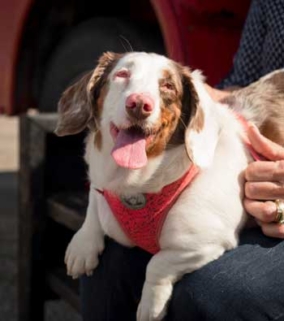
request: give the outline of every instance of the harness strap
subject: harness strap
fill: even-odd
[[[186,174],[176,181],[166,186],[158,193],[153,193],[141,194],[127,198],[122,198],[106,190],[103,191],[96,189],[102,196],[103,194],[115,217],[126,234],[132,241],[137,246],[153,254],[157,253],[160,249],[159,242],[160,233],[167,214],[176,201],[178,197],[182,192],[193,180],[199,171],[196,166],[192,165]],[[141,207],[135,205],[136,198],[141,204],[141,198],[145,200],[145,204]]]
[[[176,181],[166,186],[158,193],[154,193],[142,194],[128,198],[121,198],[107,190],[94,189],[99,193],[104,196],[113,213],[113,214],[124,231],[135,245],[153,254],[157,253],[160,249],[159,242],[160,233],[167,214],[176,201],[178,197],[182,192],[193,180],[199,171],[199,169],[194,165],[192,165],[186,174]],[[256,152],[249,141],[247,137],[243,137],[244,142],[255,161],[266,160],[263,156]],[[232,111],[245,129],[246,131],[248,128],[248,122],[243,116],[233,111]],[[137,207],[135,203],[139,203]]]

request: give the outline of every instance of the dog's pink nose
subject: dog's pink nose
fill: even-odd
[[[126,110],[129,115],[130,116],[137,119],[144,119],[148,117],[152,112],[154,108],[154,100],[151,96],[150,94],[142,93],[138,94],[132,94],[127,97],[126,102]]]

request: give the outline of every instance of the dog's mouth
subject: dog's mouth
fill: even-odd
[[[112,123],[110,125],[110,132],[112,136],[114,142],[114,146],[112,152],[112,156],[117,164],[118,165],[130,169],[138,169],[143,167],[147,165],[148,160],[146,151],[147,147],[153,139],[154,133],[147,130],[138,125],[134,125],[127,128],[119,128]]]

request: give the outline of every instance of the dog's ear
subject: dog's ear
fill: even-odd
[[[108,74],[120,55],[115,53],[107,52],[100,57],[97,67],[93,71],[89,72],[74,84],[65,90],[58,104],[58,111],[59,117],[55,133],[59,136],[71,135],[83,131],[87,126],[91,126],[95,127],[96,118],[99,114],[97,103],[102,89],[106,83]]]
[[[199,71],[194,71],[192,74],[187,68],[183,68],[183,77],[184,101],[185,106],[182,108],[189,108],[190,112],[190,116],[185,133],[185,145],[189,157],[194,164],[201,168],[207,168],[212,164],[216,147],[218,141],[219,129],[217,121],[215,121],[214,117],[210,117],[210,112],[213,102],[206,90],[203,84],[203,77]]]
[[[59,117],[57,125],[55,132],[58,136],[62,136],[75,134],[80,132],[85,129],[92,115],[91,110],[91,100],[88,85],[92,76],[93,72],[89,72],[74,84],[65,90],[58,104],[58,109]]]

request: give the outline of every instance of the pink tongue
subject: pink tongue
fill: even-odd
[[[146,142],[145,138],[141,135],[135,133],[131,133],[126,130],[120,130],[117,136],[115,141],[115,145],[112,151],[112,156],[117,164],[119,166],[131,169],[138,169],[143,167],[147,165]]]

